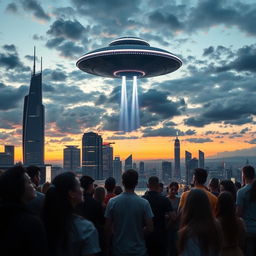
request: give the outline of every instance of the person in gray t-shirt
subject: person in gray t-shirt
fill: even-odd
[[[243,182],[245,185],[244,187],[238,190],[237,195],[236,206],[237,204],[237,214],[244,220],[246,229],[247,236],[246,243],[246,255],[256,255],[256,189],[255,172],[254,168],[251,166],[245,166],[242,170],[242,176]]]
[[[138,196],[133,192],[138,182],[138,174],[135,170],[129,169],[122,176],[123,184],[125,188],[125,192],[113,198],[111,198],[107,206],[105,214],[106,220],[106,237],[107,247],[106,254],[110,256],[110,244],[112,235],[113,235],[112,248],[112,255],[117,256],[127,255],[146,256],[147,254],[144,237],[144,232],[151,232],[153,229],[153,221],[152,223],[153,214],[150,205],[148,201]]]

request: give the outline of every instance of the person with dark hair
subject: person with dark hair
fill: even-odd
[[[32,256],[36,255],[41,256],[47,256],[47,243],[45,230],[39,218],[33,215],[26,206],[27,203],[35,197],[35,190],[28,175],[26,173],[26,169],[21,166],[15,166],[4,172],[0,177],[0,250],[0,254],[4,256],[16,256],[17,254],[21,255]]]
[[[236,216],[235,202],[231,193],[226,191],[219,194],[217,208],[217,212],[216,216],[222,228],[223,234],[223,246],[221,256],[243,256],[241,248],[243,247],[245,238],[245,229],[244,224],[242,220]]]
[[[142,197],[148,200],[154,215],[153,220],[154,227],[154,231],[146,236],[146,244],[149,256],[165,256],[167,251],[167,233],[166,216],[169,222],[172,217],[172,213],[173,209],[170,201],[159,192],[159,179],[155,176],[151,176],[148,180],[148,186],[147,184],[149,190],[147,194]]]
[[[112,177],[110,177],[106,179],[105,184],[105,188],[107,191],[107,195],[105,197],[104,201],[105,205],[107,205],[110,199],[116,196],[116,193],[115,195],[114,191],[116,184],[116,182],[114,178]]]
[[[106,256],[112,255],[115,256],[127,255],[146,256],[147,254],[144,237],[144,231],[149,232],[153,230],[153,221],[152,223],[153,214],[149,202],[135,194],[134,191],[138,183],[138,174],[134,169],[129,169],[123,173],[122,180],[125,190],[122,194],[110,199],[105,212],[106,222]],[[112,249],[112,254],[110,254],[111,248],[111,237],[113,238]],[[113,237],[112,236],[113,231]]]
[[[56,176],[53,181],[51,186],[46,194],[42,217],[46,229],[50,254],[52,256],[57,256],[61,255],[66,256],[78,256],[93,255],[100,252],[98,241],[98,236],[97,231],[91,222],[75,214],[75,208],[83,199],[82,192],[79,181],[73,172],[66,172]]]
[[[241,189],[242,186],[240,182],[236,181],[235,180],[235,185],[237,192],[240,188]]]
[[[214,214],[216,213],[216,211],[217,197],[215,196],[210,192],[207,189],[204,185],[207,179],[207,175],[208,175],[206,170],[201,168],[196,168],[194,171],[193,178],[193,182],[194,188],[202,190],[205,192],[210,202],[211,208]],[[187,192],[183,192],[180,200],[179,207],[179,211],[183,211],[182,210],[185,204],[186,198],[190,192],[191,191],[185,191]]]
[[[238,190],[236,203],[237,207],[237,214],[244,220],[246,229],[246,251],[245,255],[256,255],[256,188],[255,171],[252,166],[245,166],[242,170],[242,179],[245,186]]]
[[[80,178],[81,187],[83,188],[83,202],[81,203],[77,206],[77,213],[93,223],[97,230],[99,235],[100,246],[103,251],[103,249],[104,244],[103,240],[104,234],[104,226],[105,222],[104,215],[104,209],[102,204],[98,201],[93,198],[93,194],[95,189],[94,184],[94,179],[89,176],[85,175]]]
[[[222,231],[220,226],[214,218],[212,212],[210,202],[206,193],[201,189],[192,189],[188,194],[185,202],[181,217],[181,224],[179,232],[178,247],[179,255],[186,256],[197,256],[201,255],[206,256],[215,256],[220,255],[221,250],[222,246],[221,242],[222,240]]]
[[[123,191],[122,187],[120,186],[116,186],[114,191],[115,195],[118,195],[122,193]]]
[[[220,183],[220,192],[222,192],[226,191],[231,193],[234,200],[235,202],[236,200],[236,188],[234,184],[231,180],[222,180]]]
[[[97,187],[94,191],[93,198],[101,204],[104,209],[106,206],[104,202],[106,193],[104,188],[102,187]]]
[[[26,171],[30,178],[36,190],[36,197],[27,204],[28,207],[31,211],[32,212],[37,215],[40,216],[44,201],[45,195],[42,193],[38,191],[38,189],[40,182],[40,168],[36,166],[30,166],[25,169],[28,171]]]
[[[168,228],[168,232],[169,250],[169,256],[176,256],[177,254],[177,244],[178,234],[177,234],[179,226],[179,219],[178,208],[180,200],[180,197],[178,197],[179,185],[177,182],[171,182],[169,186],[169,190],[168,199],[170,200],[173,210],[174,213],[172,221]]]
[[[214,195],[217,197],[219,196],[220,190],[220,184],[219,179],[216,178],[212,178],[209,183],[208,188],[209,186],[209,191]]]

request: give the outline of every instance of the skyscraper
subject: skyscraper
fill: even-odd
[[[70,171],[75,172],[79,171],[80,165],[80,148],[79,150],[78,146],[74,146],[68,145],[63,151],[63,165],[64,171]]]
[[[139,164],[139,174],[144,175],[145,170],[145,166],[144,162],[141,161]]]
[[[33,165],[44,166],[44,121],[44,106],[42,103],[42,58],[41,61],[41,72],[36,74],[35,69],[35,49],[34,51],[34,63],[33,70],[30,83],[29,94],[25,96],[24,102],[23,117],[23,161],[24,165]]]
[[[102,179],[103,177],[103,168],[102,147],[102,137],[96,133],[92,132],[87,132],[89,133],[84,133],[82,140],[82,171],[83,175],[88,175],[95,179]]]
[[[189,174],[188,179],[189,183],[191,183],[194,171],[194,169],[198,168],[198,160],[197,158],[193,158],[189,161],[188,166],[189,164]]]
[[[175,160],[174,173],[174,178],[178,180],[181,178],[180,161],[180,142],[178,138],[179,137],[176,137],[174,145],[174,156]]]
[[[190,184],[191,180],[190,181],[190,176],[189,171],[190,173],[189,165],[190,167],[189,163],[190,165],[190,161],[192,158],[192,154],[190,152],[186,151],[185,152],[185,160],[186,176],[186,183],[187,185]]]
[[[205,161],[204,156],[204,152],[203,152],[199,150],[199,168],[204,168],[205,166],[205,162],[204,164]]]
[[[109,177],[113,177],[113,147],[110,145],[113,143],[105,142],[107,143],[103,143],[103,148],[102,146],[103,152],[103,179],[105,179]]]
[[[10,166],[9,167],[14,165],[14,146],[12,145],[5,145],[4,150],[5,148],[4,152],[0,152],[0,167],[6,167]]]
[[[162,162],[162,178],[165,184],[169,184],[171,180],[172,176],[172,163],[167,161],[163,161],[165,162]]]
[[[121,162],[120,157],[116,156],[114,159],[113,164],[113,175],[115,179],[117,184],[120,185],[121,185],[122,168],[122,160]]]
[[[132,153],[130,156],[125,159],[125,169],[123,170],[127,171],[128,169],[132,169],[133,167]]]

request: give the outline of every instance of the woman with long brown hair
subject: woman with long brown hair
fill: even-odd
[[[194,255],[201,256],[215,256],[220,255],[221,251],[222,243],[221,245],[222,238],[222,234],[220,226],[213,216],[209,200],[205,192],[199,189],[192,189],[189,193],[182,212],[181,219],[181,224],[179,232],[179,238],[178,245],[179,255],[186,256]]]
[[[224,242],[221,256],[242,256],[243,254],[241,248],[239,248],[243,246],[245,239],[245,229],[243,221],[238,217],[236,215],[235,200],[234,202],[233,195],[229,192],[223,192],[218,196],[217,211],[217,218],[221,226],[223,231]]]

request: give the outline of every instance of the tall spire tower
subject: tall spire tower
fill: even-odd
[[[180,142],[178,138],[178,134],[177,134],[174,145],[174,158],[175,162],[174,171],[174,175],[173,175],[175,179],[180,180],[181,178],[180,161]]]
[[[23,119],[23,162],[25,166],[29,165],[33,165],[44,166],[44,128],[45,124],[44,117],[44,106],[42,103],[42,69],[40,73],[36,73],[35,69],[36,67],[36,57],[35,46],[34,48],[34,54],[33,69],[30,84],[29,93],[25,96],[24,100]]]

